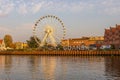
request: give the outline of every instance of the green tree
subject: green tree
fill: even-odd
[[[13,44],[13,40],[11,35],[8,34],[4,36],[4,40],[6,47],[8,47],[12,48]]]
[[[27,40],[27,45],[28,43],[29,48],[35,48],[39,47],[38,43],[36,42],[33,36],[29,38],[31,39],[29,40]],[[38,38],[36,39],[39,41],[40,41]]]
[[[63,50],[63,46],[60,44],[58,44],[56,48],[58,49],[56,50]]]

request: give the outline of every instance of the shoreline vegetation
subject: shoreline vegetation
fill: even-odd
[[[7,51],[0,51],[0,55],[39,55],[54,56],[120,56],[120,50],[69,50],[65,51],[61,50],[50,50],[52,51],[46,50],[42,51],[38,50],[9,50]]]

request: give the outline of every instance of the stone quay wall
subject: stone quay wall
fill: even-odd
[[[51,56],[49,55],[54,56],[110,56],[112,55],[115,56],[113,55],[118,56],[120,55],[120,50],[108,50],[110,51],[106,50],[104,51],[96,50],[92,50],[78,51],[72,50],[74,51],[57,51],[53,50],[55,51],[0,51],[0,55],[46,55]]]

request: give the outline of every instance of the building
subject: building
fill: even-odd
[[[89,38],[87,37],[83,37],[81,38],[74,38],[63,40],[62,41],[62,45],[65,46],[79,46],[85,43],[87,43]]]
[[[104,36],[104,40],[105,38],[104,43],[106,45],[111,45],[111,47],[116,49],[120,49],[120,25],[117,25],[116,23],[116,27],[110,27],[110,29],[105,29]]]
[[[96,46],[94,47],[100,48],[101,46],[102,44],[103,46],[104,38],[103,36],[97,36],[95,37],[89,37],[75,38],[62,40],[62,46],[65,47],[79,48],[82,48],[80,47],[85,48],[89,48],[91,45],[91,47]]]
[[[27,43],[20,42],[16,42],[14,43],[15,45],[15,49],[26,49],[28,47]]]
[[[0,40],[0,50],[6,50],[6,49],[5,45],[4,40]]]
[[[104,37],[102,36],[97,36],[95,37],[89,37],[89,46],[94,47],[96,47],[97,49],[101,49],[100,48],[104,43]]]

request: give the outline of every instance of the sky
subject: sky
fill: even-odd
[[[104,35],[104,31],[106,28],[113,27],[117,24],[120,24],[120,0],[0,0],[0,38],[2,39],[6,34],[10,34],[15,42],[20,41],[24,42],[30,38],[33,34],[32,32],[33,26],[38,19],[42,16],[49,15],[55,15],[59,17],[63,22],[66,28],[66,38],[79,38],[83,36],[102,36]]]

